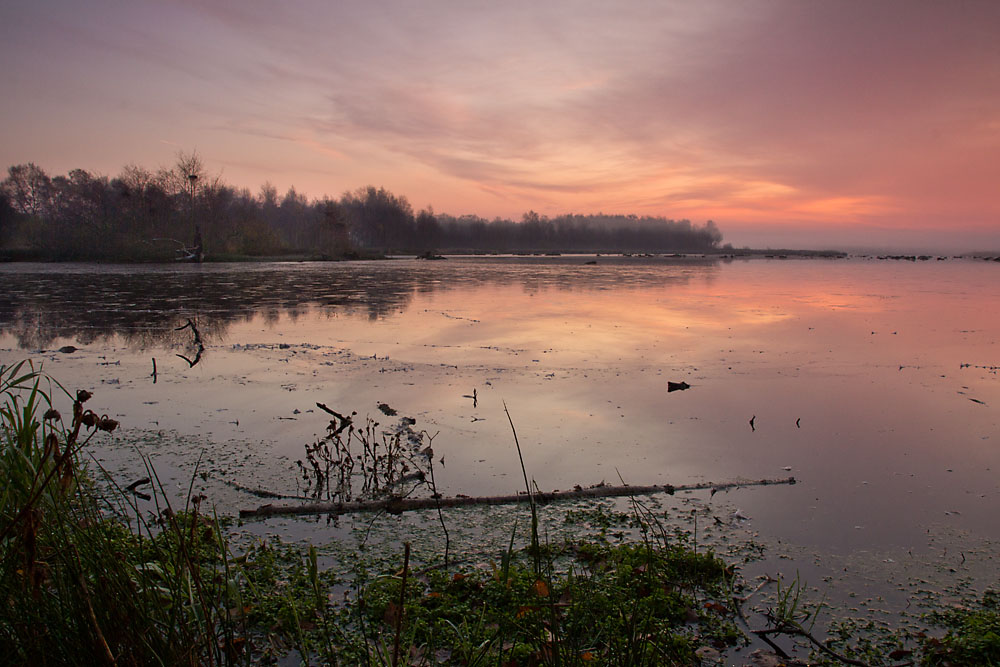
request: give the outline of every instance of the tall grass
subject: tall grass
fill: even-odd
[[[0,643],[10,664],[109,665],[216,665],[245,663],[239,594],[227,568],[228,563],[215,521],[200,514],[197,502],[177,513],[163,500],[157,517],[142,514],[124,489],[110,496],[98,492],[83,466],[81,450],[101,432],[111,433],[118,425],[115,420],[85,408],[91,394],[81,390],[72,395],[46,375],[24,362],[0,368],[0,476],[6,481],[0,499]],[[71,416],[66,420],[54,406],[58,399],[71,402]],[[133,515],[137,523],[131,531],[123,517]]]

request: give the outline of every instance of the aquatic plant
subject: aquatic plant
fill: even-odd
[[[942,638],[924,637],[923,646],[927,654],[926,665],[1000,665],[1000,590],[988,589],[979,599],[970,601],[960,606],[937,611],[929,615],[928,619],[932,624],[947,629]]]
[[[328,502],[347,503],[356,499],[371,499],[387,496],[401,497],[404,493],[403,485],[409,483],[415,484],[406,494],[423,485],[430,475],[433,455],[432,438],[425,432],[417,432],[412,427],[416,422],[411,418],[401,418],[397,426],[390,430],[383,429],[380,423],[369,417],[360,425],[355,424],[357,413],[342,414],[318,402],[316,406],[334,418],[328,423],[325,435],[313,443],[305,444],[305,457],[296,461],[306,492],[315,499]],[[383,403],[380,408],[388,417],[396,412]]]

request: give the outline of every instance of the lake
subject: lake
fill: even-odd
[[[600,483],[677,484],[795,476],[797,484],[700,495],[694,502],[749,522],[755,535],[803,553],[848,560],[863,552],[891,564],[907,554],[955,562],[996,574],[993,544],[1000,539],[1000,432],[996,426],[1000,397],[1000,264],[962,259],[915,262],[850,259],[563,257],[458,257],[440,261],[401,259],[367,262],[148,266],[0,265],[0,360],[7,364],[29,357],[69,388],[90,388],[94,410],[122,421],[118,445],[142,443],[168,467],[191,471],[191,458],[203,455],[202,469],[248,486],[295,493],[299,482],[294,462],[328,424],[316,403],[389,422],[377,406],[389,405],[434,436],[437,485],[445,495],[512,494],[525,486],[504,405],[517,429],[527,473],[543,491]],[[208,485],[210,499],[227,512],[261,503],[256,497]],[[120,451],[101,446],[97,458],[131,475]],[[177,329],[194,321],[205,350],[194,366],[193,329]],[[691,388],[668,393],[666,383],[684,381]]]

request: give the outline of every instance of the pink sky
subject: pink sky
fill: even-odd
[[[813,247],[934,247],[950,250],[1000,250],[1000,2],[827,0],[592,2],[568,0],[330,2],[326,0],[212,2],[40,1],[0,6],[0,167],[32,161],[54,174],[80,167],[113,177],[129,162],[152,168],[171,165],[178,151],[196,151],[227,183],[256,190],[266,181],[319,198],[374,183],[439,212],[517,217],[530,208],[542,213],[637,213],[715,222],[734,245]]]

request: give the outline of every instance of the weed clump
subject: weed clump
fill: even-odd
[[[402,486],[410,482],[420,487],[432,473],[432,437],[426,433],[413,430],[415,420],[403,417],[393,430],[380,429],[380,423],[367,417],[362,425],[356,423],[357,413],[342,414],[318,402],[318,407],[332,417],[327,427],[325,435],[314,443],[305,445],[305,457],[296,462],[306,493],[317,500],[346,503],[356,499],[368,499],[401,494]],[[383,403],[378,406],[386,416],[396,416],[396,411]]]
[[[625,544],[583,548],[573,543],[551,551],[545,562],[547,571],[541,578],[534,573],[534,556],[526,549],[508,552],[500,563],[449,569],[438,564],[410,571],[404,563],[384,564],[375,570],[358,562],[349,582],[315,567],[316,552],[274,542],[258,544],[248,552],[245,568],[249,588],[266,593],[249,612],[251,623],[267,633],[259,643],[276,658],[284,647],[323,664],[390,664],[394,644],[402,646],[400,664],[511,665],[626,665],[698,664],[697,650],[707,646],[722,650],[742,641],[730,603],[731,572],[714,554]]]
[[[238,658],[246,635],[240,619],[239,590],[227,569],[224,545],[214,518],[200,514],[198,501],[176,513],[167,505],[156,521],[145,521],[123,491],[116,507],[98,493],[82,462],[81,451],[99,432],[111,433],[119,426],[115,420],[85,408],[91,394],[83,389],[72,396],[53,380],[24,362],[0,368],[0,474],[7,482],[0,498],[0,639],[11,664],[122,665],[169,664],[223,664]],[[67,424],[55,407],[53,387],[72,402],[72,419]],[[123,517],[134,513],[140,524],[133,530]]]
[[[981,599],[959,607],[931,613],[929,619],[933,624],[947,629],[942,638],[925,638],[924,645],[928,665],[995,665],[1000,664],[1000,590],[990,589],[983,594]]]

